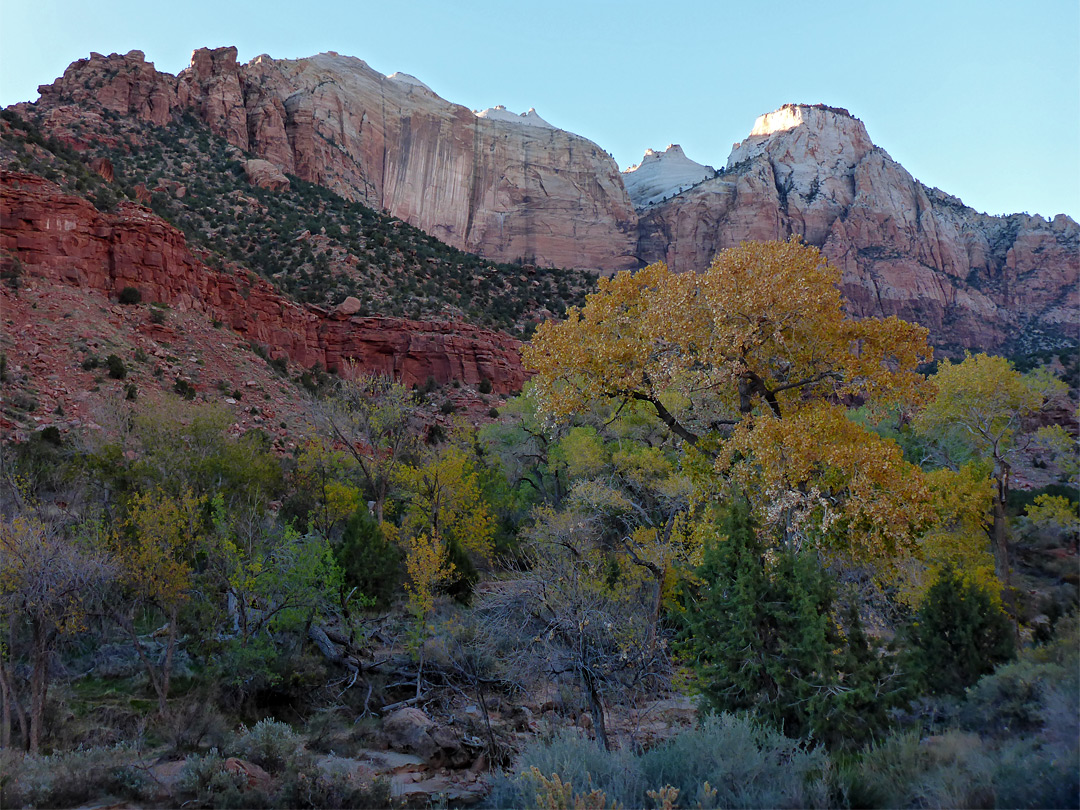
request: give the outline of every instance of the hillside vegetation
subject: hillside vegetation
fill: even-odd
[[[191,244],[209,251],[212,265],[244,267],[259,273],[297,301],[332,307],[351,294],[365,305],[360,313],[419,318],[461,319],[518,334],[528,333],[539,319],[563,315],[567,306],[580,304],[595,280],[579,271],[493,263],[451,247],[404,222],[345,199],[323,187],[290,177],[288,189],[270,190],[249,184],[244,168],[247,156],[191,118],[179,119],[162,128],[137,124],[103,110],[98,132],[91,123],[76,124],[71,139],[44,136],[37,123],[6,110],[0,136],[0,157],[7,168],[34,172],[92,200],[101,210],[111,210],[122,197],[139,202],[182,229]]]
[[[1006,359],[977,355],[927,374],[926,330],[896,319],[852,321],[844,316],[837,275],[813,248],[794,242],[749,244],[723,252],[702,275],[672,275],[661,264],[607,280],[564,320],[542,323],[525,352],[534,380],[479,427],[451,414],[432,430],[423,401],[435,392],[364,374],[325,378],[300,402],[306,417],[287,446],[258,429],[239,431],[223,406],[164,396],[153,401],[117,399],[93,430],[37,430],[27,442],[2,445],[0,560],[2,804],[65,807],[109,796],[150,806],[360,807],[435,801],[538,807],[1077,806],[1078,715],[1076,396],[1058,364],[1021,371]],[[47,163],[74,183],[81,162],[53,143]],[[1015,483],[1038,472],[1049,485],[1018,498]]]

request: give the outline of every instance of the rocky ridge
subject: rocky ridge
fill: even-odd
[[[856,317],[898,315],[928,327],[936,344],[975,349],[1024,351],[1077,343],[1080,314],[1080,225],[1062,214],[1050,220],[1021,214],[998,218],[978,213],[954,197],[922,185],[870,139],[863,123],[844,110],[821,106],[789,105],[758,119],[749,137],[733,147],[724,172],[641,212],[639,254],[644,262],[664,261],[676,272],[701,271],[718,251],[748,240],[786,239],[794,235],[815,246],[843,273],[842,288]]]
[[[933,342],[947,348],[1023,352],[1077,344],[1080,316],[1080,227],[1068,217],[986,216],[939,190],[923,186],[871,140],[863,124],[845,110],[821,105],[787,105],[758,119],[748,138],[734,146],[724,171],[686,183],[675,183],[657,198],[651,183],[638,183],[633,175],[671,163],[680,155],[653,155],[638,171],[622,175],[597,145],[550,126],[533,112],[520,117],[496,107],[478,114],[443,100],[419,80],[399,73],[387,78],[359,60],[330,53],[293,61],[260,56],[245,65],[237,64],[235,47],[195,51],[190,67],[175,77],[156,71],[140,52],[77,61],[54,84],[44,86],[36,109],[48,129],[109,111],[158,125],[175,115],[192,114],[235,146],[289,173],[390,212],[451,244],[491,257],[612,272],[662,260],[676,271],[701,271],[719,250],[747,240],[782,239],[795,235],[816,246],[843,272],[843,288],[855,316],[898,315],[930,327]],[[281,184],[281,178],[262,172],[257,182]]]
[[[124,201],[112,215],[101,212],[83,198],[65,194],[54,184],[35,175],[5,171],[0,174],[0,223],[5,264],[18,260],[20,272],[59,283],[99,291],[116,298],[126,286],[138,290],[142,300],[162,302],[179,311],[199,311],[227,325],[247,339],[262,346],[271,358],[283,357],[309,368],[318,365],[330,371],[341,371],[351,361],[366,370],[391,374],[407,385],[424,382],[430,377],[441,383],[457,380],[476,385],[487,379],[498,394],[519,390],[525,379],[518,352],[519,342],[508,336],[461,323],[352,316],[347,306],[330,311],[311,305],[301,306],[287,299],[266,281],[245,271],[232,274],[210,268],[190,250],[182,233],[141,206]]]

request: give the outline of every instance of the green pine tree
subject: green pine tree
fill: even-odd
[[[905,657],[909,674],[918,687],[935,694],[960,694],[984,675],[992,672],[997,665],[1013,658],[1016,652],[1013,629],[1009,619],[987,592],[976,584],[965,580],[951,568],[945,568],[931,587],[914,620],[907,625],[902,634],[907,650]]]
[[[353,513],[345,527],[340,545],[334,551],[343,574],[344,587],[350,590],[355,587],[362,596],[373,601],[373,605],[384,606],[389,604],[401,579],[401,560],[399,551],[385,538],[375,518],[364,505]]]
[[[709,708],[715,711],[748,711],[791,737],[812,737],[829,745],[861,742],[887,723],[887,711],[900,697],[892,683],[891,663],[869,645],[854,606],[848,610],[846,638],[833,614],[836,595],[835,582],[812,555],[776,549],[768,553],[751,524],[748,506],[743,502],[730,507],[721,531],[723,538],[707,547],[698,574],[700,585],[688,601],[686,616],[686,647],[694,659],[699,685]]]

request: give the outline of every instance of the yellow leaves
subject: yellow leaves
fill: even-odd
[[[423,533],[406,541],[406,556],[405,561],[409,582],[405,585],[409,596],[410,611],[419,622],[433,609],[435,594],[440,587],[451,579],[456,567],[449,561],[446,546],[438,536]]]
[[[732,475],[751,499],[763,527],[770,528],[790,544],[806,542],[843,551],[858,552],[859,556],[886,557],[911,548],[917,530],[929,521],[928,491],[918,468],[904,461],[896,443],[873,434],[848,419],[844,407],[817,401],[781,420],[764,415],[738,425],[715,467],[719,475]],[[847,546],[835,546],[840,537]]]
[[[1011,450],[1022,419],[1040,409],[1046,394],[1055,388],[1043,375],[1031,378],[1019,373],[1008,359],[978,353],[957,364],[944,360],[931,381],[939,392],[913,423],[917,431],[924,435],[945,440],[954,439],[969,445],[979,454],[997,457]]]
[[[571,782],[564,782],[556,772],[548,779],[537,767],[533,766],[524,776],[535,786],[534,805],[537,810],[603,810],[609,807],[606,795],[603,791],[595,790],[582,794],[576,793]]]
[[[918,606],[942,570],[948,567],[961,574],[967,580],[979,585],[996,598],[1002,586],[996,575],[986,529],[991,519],[991,504],[994,488],[985,468],[978,464],[966,464],[957,471],[941,469],[924,474],[930,493],[930,505],[934,518],[932,524],[918,541],[917,557],[904,561],[898,583],[901,598],[913,606]]]
[[[1026,514],[1034,525],[1041,528],[1045,527],[1058,529],[1073,534],[1080,532],[1080,518],[1077,513],[1077,509],[1067,497],[1044,494],[1036,497],[1033,503],[1027,507]]]
[[[341,480],[355,464],[355,460],[340,451],[335,450],[319,439],[311,439],[304,443],[297,459],[296,476],[297,483],[315,496],[318,507],[311,513],[316,528],[325,535],[329,535],[334,526],[346,519],[359,507],[361,500],[359,488]]]
[[[197,497],[188,489],[175,499],[160,490],[134,495],[129,506],[129,516],[126,524],[133,536],[133,541],[123,546],[119,552],[128,585],[144,598],[171,608],[186,600],[191,587],[192,565],[197,548],[203,538],[203,512],[206,501],[205,496]]]
[[[597,475],[607,465],[608,455],[595,429],[587,427],[576,427],[571,429],[560,442],[557,451],[558,460],[563,462],[570,478],[585,478]]]
[[[401,477],[402,484],[412,495],[403,528],[408,536],[426,532],[433,537],[453,538],[465,549],[489,561],[493,552],[495,521],[481,491],[479,479],[470,456],[463,448],[453,445],[446,445],[425,464],[419,467],[403,469]]]
[[[662,263],[600,281],[599,290],[560,324],[543,324],[523,353],[526,364],[537,372],[534,390],[543,410],[560,419],[583,408],[592,397],[658,398],[663,394],[711,393],[713,410],[739,407],[744,415],[772,396],[783,410],[800,407],[808,395],[827,396],[859,393],[886,402],[925,398],[925,382],[914,368],[931,356],[925,329],[893,318],[856,321],[845,318],[838,271],[830,268],[817,250],[793,240],[788,242],[748,242],[720,253],[703,274],[671,275]]]

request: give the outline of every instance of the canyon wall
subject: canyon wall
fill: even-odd
[[[1080,227],[1068,217],[986,216],[939,190],[925,187],[872,141],[862,123],[844,110],[818,105],[789,105],[759,118],[747,139],[735,145],[723,171],[690,187],[638,197],[635,210],[615,163],[594,143],[550,126],[535,114],[516,116],[498,108],[477,113],[443,100],[413,76],[384,76],[357,59],[331,53],[300,60],[275,60],[265,55],[239,65],[235,47],[195,51],[190,67],[175,77],[156,71],[140,52],[77,61],[54,84],[43,86],[37,108],[48,124],[66,124],[109,111],[159,126],[181,113],[194,115],[233,144],[282,170],[390,212],[455,246],[492,258],[612,272],[663,259],[675,271],[703,271],[718,250],[749,240],[784,239],[797,234],[843,271],[843,288],[854,316],[895,315],[927,325],[936,344],[957,349],[1024,351],[1077,342],[1080,334]]]
[[[549,125],[535,114],[517,116],[498,109],[477,113],[444,100],[412,76],[379,74],[361,60],[330,53],[300,60],[276,60],[264,55],[240,66],[235,47],[195,50],[189,67],[176,77],[156,71],[140,51],[106,57],[98,54],[72,64],[56,82],[39,88],[42,106],[59,110],[68,106],[99,107],[161,126],[174,113],[191,112],[235,146],[277,165],[280,169],[405,220],[449,244],[500,261],[520,260],[549,266],[612,270],[636,267],[637,217],[613,159],[593,142]]]
[[[678,272],[704,270],[718,250],[749,240],[786,239],[795,234],[816,247],[843,273],[843,291],[855,316],[896,315],[928,327],[936,344],[969,348],[1026,350],[1077,342],[1080,317],[1080,226],[1062,214],[1052,220],[1021,214],[998,218],[976,212],[942,191],[925,187],[870,139],[863,124],[844,110],[819,106],[791,105],[759,118],[749,137],[734,146],[724,172],[662,202],[641,208],[639,254],[645,262],[664,261]]]
[[[63,193],[57,186],[35,175],[6,171],[0,172],[0,246],[7,260],[18,259],[20,271],[70,285],[89,288],[116,297],[125,286],[139,289],[143,301],[160,301],[178,310],[195,310],[228,325],[243,336],[266,347],[272,356],[285,356],[309,368],[317,364],[336,372],[349,360],[365,370],[390,374],[407,385],[425,382],[430,376],[442,384],[457,379],[476,386],[486,378],[497,393],[517,392],[526,380],[519,353],[520,343],[509,336],[460,323],[349,316],[344,309],[328,312],[315,306],[301,306],[284,297],[268,282],[243,270],[233,274],[210,269],[188,247],[182,233],[141,206],[124,202],[113,215],[100,212],[84,199]]]

